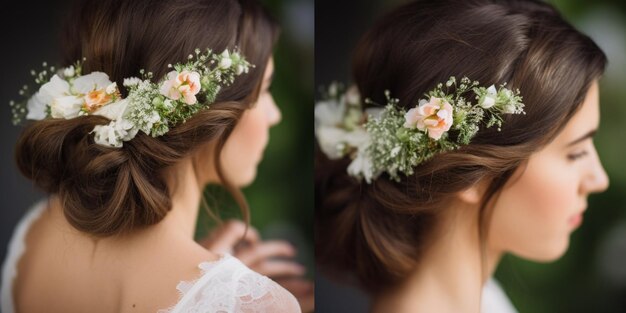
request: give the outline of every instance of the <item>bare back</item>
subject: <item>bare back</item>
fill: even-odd
[[[197,266],[200,262],[216,260],[218,256],[201,247],[190,239],[186,240],[173,236],[157,225],[141,231],[131,237],[95,240],[75,230],[66,221],[59,208],[47,207],[26,232],[24,240],[27,248],[19,260],[17,274],[13,290],[16,312],[155,312],[161,309],[166,309],[176,303],[179,297],[176,287],[180,281],[193,281],[201,274]]]

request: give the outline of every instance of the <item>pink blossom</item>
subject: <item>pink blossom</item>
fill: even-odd
[[[183,98],[185,103],[189,105],[195,104],[197,100],[195,95],[199,92],[201,87],[200,82],[200,75],[196,72],[185,71],[179,73],[176,71],[171,71],[167,76],[168,79],[163,83],[160,90],[161,94],[171,99],[176,100]]]
[[[431,97],[429,101],[421,100],[418,106],[409,110],[405,115],[405,122],[404,127],[409,128],[416,128],[420,130],[425,130],[430,137],[435,140],[439,140],[443,133],[449,130],[453,122],[453,107],[444,99],[435,97]]]

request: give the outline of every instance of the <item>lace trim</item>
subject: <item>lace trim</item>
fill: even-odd
[[[190,281],[181,281],[177,284],[176,288],[178,292],[179,296],[175,304],[171,306],[166,309],[161,309],[156,312],[159,313],[172,313],[178,304],[182,301],[185,296],[195,285],[198,281],[212,269],[222,262],[228,259],[232,258],[232,256],[228,254],[221,254],[218,259],[211,261],[206,261],[202,262],[197,266],[201,271],[197,278]]]

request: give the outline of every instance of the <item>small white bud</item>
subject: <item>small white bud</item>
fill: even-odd
[[[114,94],[116,92],[117,88],[117,86],[115,82],[114,82],[110,84],[106,87],[106,93],[109,94]]]

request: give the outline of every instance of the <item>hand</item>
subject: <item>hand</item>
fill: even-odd
[[[292,245],[283,240],[276,240],[262,241],[256,229],[250,226],[242,239],[246,225],[240,220],[229,220],[211,232],[204,240],[200,241],[201,245],[211,251],[219,254],[228,253],[236,257],[247,266],[256,272],[271,278],[294,295],[299,302],[303,312],[312,312],[314,308],[314,292],[313,284],[302,277],[306,270],[303,266],[293,261],[296,252]]]
[[[212,233],[198,243],[208,250],[215,253],[222,254],[226,253],[234,255],[237,244],[255,244],[259,242],[260,238],[257,230],[253,227],[249,226],[244,237],[244,232],[246,228],[246,224],[239,220],[230,220],[225,222],[210,232]]]

